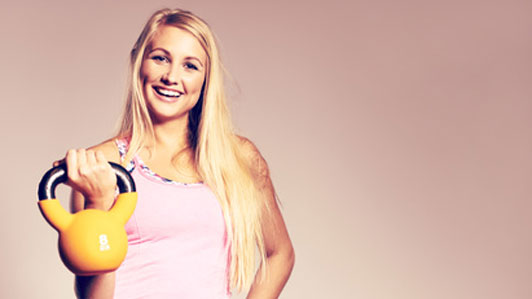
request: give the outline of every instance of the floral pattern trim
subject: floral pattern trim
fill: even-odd
[[[136,163],[140,168],[144,174],[156,180],[165,184],[181,186],[200,186],[204,184],[202,182],[194,183],[184,183],[171,180],[167,178],[161,176],[154,172],[147,166],[143,162],[137,154],[135,158],[130,161],[126,167],[127,170],[131,173],[135,169]],[[121,139],[116,139],[116,143],[122,160],[123,161],[128,149],[128,141]]]

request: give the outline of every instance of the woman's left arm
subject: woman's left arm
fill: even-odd
[[[259,269],[247,297],[248,299],[261,298],[278,298],[290,275],[295,261],[295,257],[294,250],[285,225],[277,200],[266,162],[254,145],[250,141],[246,140],[246,145],[253,167],[257,184],[261,189],[262,199],[267,204],[268,208],[264,210],[262,217],[263,235],[266,252],[266,265],[262,264]],[[267,271],[263,273],[262,269],[265,266]]]

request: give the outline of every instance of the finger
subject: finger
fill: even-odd
[[[105,169],[106,169],[113,180],[116,180],[116,176],[110,164],[101,150],[96,150],[95,153],[96,159],[99,165],[100,165]]]
[[[102,151],[98,150],[96,151],[95,152],[96,162],[101,165],[107,168],[110,168],[110,165],[107,160],[105,156]]]
[[[87,165],[87,159],[86,150],[82,148],[77,150],[78,171],[80,174],[81,175],[86,174],[87,170],[88,170]]]
[[[95,152],[92,150],[87,150],[86,153],[87,165],[91,166],[95,166],[97,164]]]
[[[65,158],[67,165],[67,174],[70,180],[77,177],[78,160],[77,155],[77,151],[73,149],[71,149],[67,151],[66,158]]]
[[[65,163],[65,158],[59,160],[57,160],[53,162],[53,167],[55,167],[63,163]]]
[[[95,152],[96,160],[98,163],[103,163],[103,162],[107,163],[108,162],[105,156],[101,150],[98,150]]]

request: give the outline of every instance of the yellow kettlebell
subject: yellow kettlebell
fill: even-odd
[[[39,201],[38,203],[41,213],[48,222],[59,234],[58,247],[61,258],[67,268],[77,275],[83,276],[100,274],[112,271],[118,268],[126,256],[127,250],[127,236],[124,226],[134,211],[137,200],[135,184],[128,171],[118,164],[109,162],[117,175],[117,184],[120,192],[112,208],[108,211],[88,209],[72,214],[66,211],[55,197],[55,189],[57,185],[67,181],[66,164],[62,164],[47,171],[40,182],[38,192]]]

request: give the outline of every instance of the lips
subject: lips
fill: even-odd
[[[172,102],[177,100],[182,94],[180,91],[173,90],[160,87],[156,86],[153,87],[153,88],[156,94],[163,100],[167,102]]]

